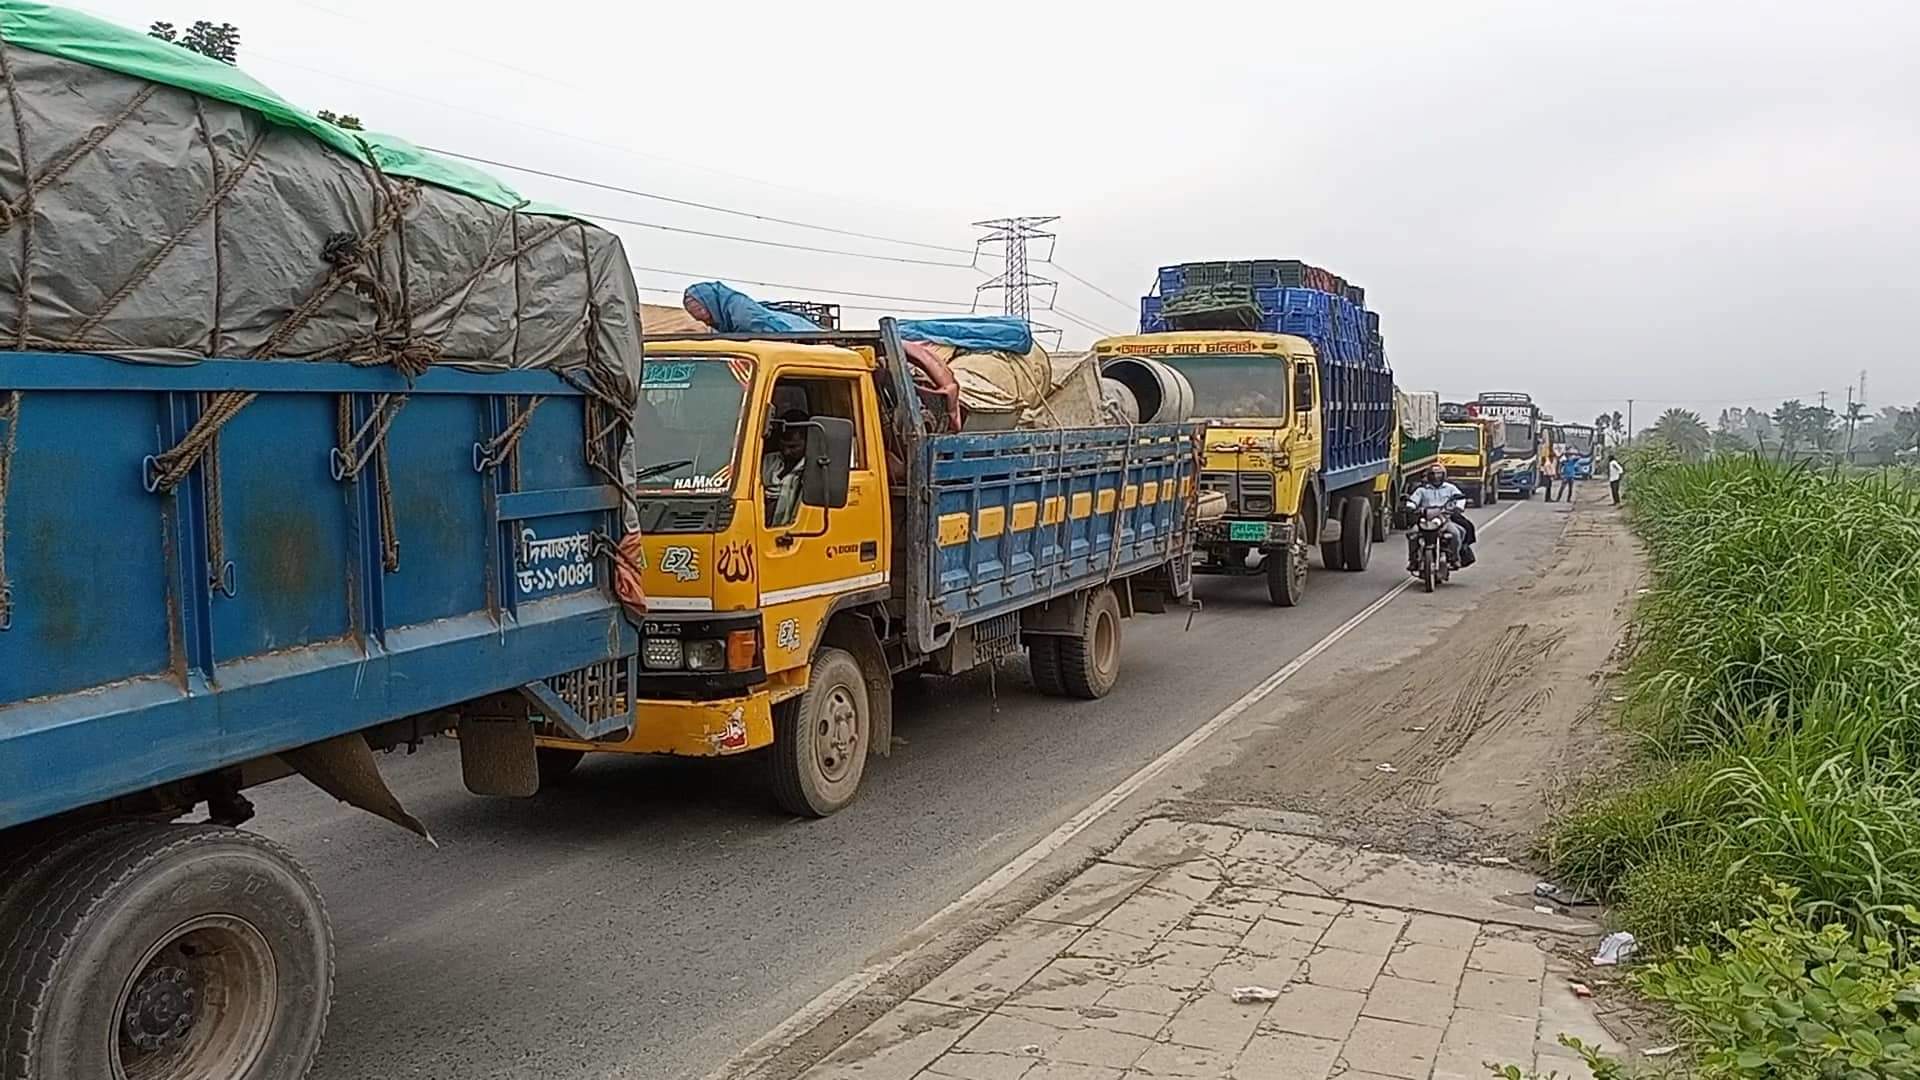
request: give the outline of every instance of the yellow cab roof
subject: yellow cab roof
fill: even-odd
[[[871,354],[862,349],[830,345],[808,344],[783,341],[743,340],[722,340],[709,337],[691,337],[660,340],[648,339],[643,342],[644,354],[711,355],[744,355],[759,360],[799,363],[862,373],[873,370],[876,365]]]
[[[1205,355],[1209,352],[1241,354],[1273,352],[1295,359],[1314,359],[1317,355],[1308,339],[1294,335],[1251,331],[1219,330],[1196,331],[1173,331],[1105,337],[1094,342],[1094,352],[1101,356],[1120,355],[1157,356],[1162,355]],[[1202,350],[1175,350],[1175,346],[1203,346]]]

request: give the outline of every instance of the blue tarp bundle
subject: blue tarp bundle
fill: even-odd
[[[769,308],[747,295],[719,282],[706,282],[690,286],[685,294],[698,301],[711,314],[713,330],[723,334],[786,333],[820,331],[820,327],[802,316]]]
[[[1029,324],[1024,320],[1011,316],[968,316],[943,319],[903,320],[898,323],[899,332],[904,339],[948,345],[965,350],[1006,352],[1024,356],[1033,349],[1034,343]]]
[[[1035,347],[1030,326],[1024,319],[1003,316],[957,316],[952,318],[899,321],[898,326],[903,339],[946,345],[969,351],[998,351],[1024,356]],[[802,316],[769,308],[751,297],[720,282],[705,282],[688,287],[685,295],[699,302],[711,314],[714,331],[726,334],[784,333],[817,331],[822,328]]]

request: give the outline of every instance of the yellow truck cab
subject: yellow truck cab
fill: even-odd
[[[601,741],[582,742],[545,727],[537,740],[543,780],[561,778],[588,750],[716,757],[771,747],[773,793],[784,808],[806,816],[830,814],[854,798],[868,755],[890,749],[892,676],[914,668],[954,674],[1026,647],[1041,690],[1089,699],[1107,694],[1118,677],[1121,618],[1186,598],[1195,458],[1192,430],[1175,425],[932,434],[891,319],[878,332],[647,341],[630,457],[644,554],[645,615],[639,622],[640,662],[632,684],[604,688],[631,701],[632,728]]]
[[[1496,473],[1501,437],[1498,429],[1500,422],[1481,419],[1461,419],[1440,423],[1437,461],[1446,468],[1449,480],[1465,495],[1470,506],[1476,507],[1499,500]]]
[[[1317,545],[1327,569],[1364,570],[1374,542],[1385,541],[1391,520],[1386,503],[1391,482],[1392,373],[1384,367],[1328,360],[1304,337],[1278,333],[1206,330],[1160,332],[1102,339],[1093,348],[1102,365],[1122,357],[1144,357],[1166,363],[1184,375],[1194,390],[1194,416],[1206,424],[1201,488],[1226,496],[1226,517],[1202,523],[1195,538],[1195,573],[1265,577],[1272,604],[1294,607],[1304,594],[1309,547]]]

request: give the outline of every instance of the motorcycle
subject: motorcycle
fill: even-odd
[[[1439,585],[1446,583],[1452,571],[1458,568],[1457,540],[1448,525],[1453,511],[1451,507],[1432,506],[1415,509],[1415,520],[1412,532],[1415,552],[1412,562],[1412,574],[1429,594]]]

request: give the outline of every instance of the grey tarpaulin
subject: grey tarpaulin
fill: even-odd
[[[477,370],[544,368],[599,375],[594,384],[630,397],[640,358],[635,289],[620,239],[592,224],[551,213],[514,209],[377,167],[381,153],[359,160],[297,128],[274,123],[250,108],[8,42],[0,42],[5,91],[0,107],[0,347],[95,352],[133,361],[184,362],[211,357],[390,363],[410,372],[432,362]]]

